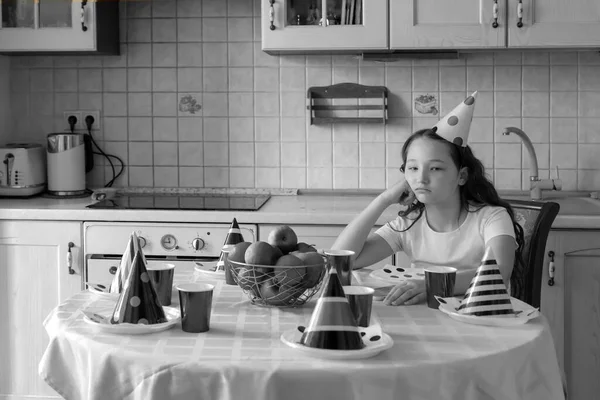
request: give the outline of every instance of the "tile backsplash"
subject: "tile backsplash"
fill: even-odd
[[[499,189],[527,189],[529,173],[527,152],[516,135],[501,136],[504,126],[519,126],[532,138],[537,154],[541,177],[555,177],[558,165],[565,190],[600,190],[600,56],[597,51],[575,52],[504,51],[463,54],[458,60],[432,60],[408,59],[384,63],[366,62],[354,56],[308,55],[271,56],[261,51],[259,0],[151,0],[121,2],[121,56],[10,56],[10,127],[2,139],[43,142],[49,131],[64,131],[63,110],[101,110],[101,130],[93,132],[103,150],[125,160],[125,173],[117,180],[117,186],[304,188],[335,189],[383,189],[400,177],[400,147],[411,132],[432,125],[472,91],[480,91],[469,142]],[[362,124],[310,125],[306,108],[307,87],[333,84],[342,82],[387,86],[390,92],[387,124]],[[101,186],[113,177],[110,166],[98,157],[95,168],[88,176],[88,186]],[[0,77],[0,116],[9,112],[3,97]]]

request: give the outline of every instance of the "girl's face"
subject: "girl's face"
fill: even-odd
[[[466,177],[466,167],[462,173],[457,168],[450,155],[450,151],[447,144],[439,141],[426,138],[418,138],[411,143],[407,153],[405,165],[405,178],[416,196],[417,200],[424,204],[440,204],[459,197],[459,185],[463,184]]]

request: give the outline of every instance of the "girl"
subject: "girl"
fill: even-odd
[[[355,269],[371,265],[399,251],[404,251],[415,264],[426,265],[444,265],[458,268],[454,294],[463,294],[468,287],[483,256],[486,246],[491,246],[507,287],[515,259],[515,249],[518,256],[523,242],[522,228],[516,223],[510,205],[500,198],[492,183],[485,177],[483,165],[473,154],[469,147],[449,141],[437,134],[434,128],[420,130],[411,135],[402,148],[403,163],[400,169],[405,178],[379,195],[347,226],[337,239],[333,248],[353,250],[356,254]],[[383,301],[386,305],[416,304],[426,299],[424,279],[401,283],[393,288]],[[371,229],[384,210],[396,203],[408,207],[398,213],[399,217],[370,234]]]

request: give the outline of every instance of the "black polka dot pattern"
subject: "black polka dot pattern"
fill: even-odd
[[[464,104],[465,104],[469,106],[473,105],[475,102],[475,98],[473,96],[469,96],[464,100]]]
[[[454,116],[449,117],[447,122],[450,126],[454,126],[458,124],[459,121],[458,117],[453,115]]]

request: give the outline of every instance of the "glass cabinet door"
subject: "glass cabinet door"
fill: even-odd
[[[262,0],[262,48],[266,51],[307,50],[316,49],[320,50],[361,49],[384,49],[388,48],[387,27],[387,0]]]
[[[72,9],[71,11],[72,0],[39,0],[39,24],[40,28],[72,28]]]
[[[2,28],[34,28],[35,0],[2,0],[1,2]]]

